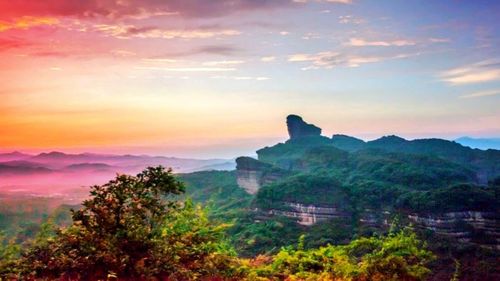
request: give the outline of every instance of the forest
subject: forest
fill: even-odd
[[[185,186],[169,171],[161,167],[147,169],[135,176],[122,175],[104,185],[91,187],[89,199],[84,201],[81,209],[71,211],[72,222],[66,227],[58,227],[50,220],[44,224],[34,238],[23,245],[19,245],[3,237],[0,252],[0,275],[3,280],[30,280],[34,279],[51,280],[196,280],[423,280],[430,272],[427,266],[435,257],[410,229],[393,229],[387,235],[356,239],[345,245],[329,245],[312,249],[305,249],[303,235],[296,244],[281,248],[276,254],[261,255],[251,258],[239,258],[224,232],[230,226],[226,224],[213,224],[207,216],[205,210],[190,200],[180,200],[175,198],[185,191]]]

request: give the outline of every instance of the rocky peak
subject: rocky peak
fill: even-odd
[[[315,136],[320,136],[321,134],[321,128],[317,127],[313,124],[309,124],[303,121],[302,117],[301,117],[297,115],[290,115],[288,116],[287,117],[287,126],[290,139],[297,139],[302,137]]]

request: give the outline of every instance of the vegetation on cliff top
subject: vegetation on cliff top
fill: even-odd
[[[184,191],[184,185],[167,170],[159,168],[149,168],[136,176],[121,175],[104,185],[91,187],[90,199],[83,202],[83,208],[72,213],[72,224],[64,229],[47,224],[33,241],[22,249],[11,241],[2,240],[0,244],[0,278],[30,280],[35,278],[48,279],[110,280],[117,279],[184,280],[423,280],[429,271],[426,266],[434,257],[411,231],[392,232],[388,236],[357,239],[344,246],[327,246],[316,249],[305,250],[301,241],[297,247],[286,247],[273,256],[260,256],[253,259],[238,259],[234,250],[228,243],[224,233],[227,226],[213,223],[207,218],[203,210],[189,201],[177,201],[174,196]]]

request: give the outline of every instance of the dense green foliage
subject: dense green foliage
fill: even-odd
[[[90,193],[91,198],[83,202],[83,208],[72,213],[73,224],[66,228],[56,229],[53,236],[49,235],[36,239],[34,244],[23,254],[12,273],[23,278],[66,278],[92,280],[105,279],[110,277],[139,279],[155,277],[160,279],[173,278],[180,280],[192,280],[202,276],[218,276],[227,273],[230,268],[233,252],[222,240],[223,228],[211,225],[207,219],[189,202],[182,203],[168,198],[184,191],[184,185],[169,172],[159,167],[148,169],[134,177],[122,175],[102,186],[93,186]]]
[[[312,146],[316,146],[327,145],[330,143],[330,139],[320,136],[312,136],[308,137],[304,137],[300,139],[293,140],[289,140],[285,143],[280,143],[274,146],[270,147],[266,147],[261,149],[257,151],[259,158],[262,162],[269,163],[287,169],[291,168],[292,163],[291,162],[300,158],[306,150],[307,150]]]
[[[491,186],[487,188],[468,184],[461,184],[428,191],[420,192],[418,191],[405,194],[401,196],[398,203],[402,207],[416,212],[425,213],[438,213],[464,211],[480,211],[499,212],[500,205],[498,203],[499,186]]]
[[[196,203],[201,203],[209,208],[211,218],[216,218],[227,221],[242,214],[240,213],[245,211],[253,197],[247,193],[236,184],[236,171],[203,171],[179,175],[179,179],[183,181],[187,188],[186,195]]]
[[[397,233],[391,233],[385,237],[374,237],[357,239],[344,246],[335,246],[329,245],[315,249],[305,250],[301,241],[296,249],[292,247],[284,248],[268,261],[259,266],[256,270],[252,271],[251,276],[258,281],[257,277],[265,277],[260,280],[282,280],[284,276],[289,280],[378,280],[383,281],[418,280],[424,280],[430,272],[426,265],[435,258],[416,237],[414,233],[407,231],[402,231]]]
[[[290,178],[283,182],[268,185],[263,187],[257,194],[256,201],[259,207],[267,209],[274,208],[283,208],[283,202],[299,202],[303,204],[313,204],[317,206],[326,205],[341,207],[346,208],[350,205],[346,189],[334,178],[327,175],[317,174],[313,177],[306,175],[298,175]]]
[[[62,228],[55,226],[52,222],[42,225],[41,230],[25,249],[21,250],[18,245],[0,235],[0,278],[27,280],[37,279],[50,280],[209,280],[421,280],[430,272],[426,266],[433,256],[413,233],[408,232],[355,240],[344,246],[326,246],[318,249],[304,250],[304,237],[300,239],[298,248],[284,247],[275,256],[260,257],[250,260],[240,259],[225,238],[226,225],[214,223],[208,219],[203,209],[189,201],[177,201],[176,196],[184,191],[184,185],[168,171],[159,167],[147,169],[136,176],[120,175],[105,185],[92,187],[89,199],[84,201],[81,209],[72,212],[72,225]]]
[[[499,201],[494,188],[477,187],[475,174],[470,169],[437,157],[387,152],[380,150],[368,149],[349,153],[330,146],[303,145],[296,153],[293,159],[289,159],[289,167],[297,175],[283,178],[279,181],[261,188],[256,197],[256,205],[264,209],[283,208],[285,202],[320,205],[339,206],[348,211],[369,209],[390,210],[400,209],[411,212],[422,212],[426,210],[438,212],[470,210],[485,211],[496,211],[495,206]],[[284,146],[293,147],[297,144],[287,144],[280,146],[279,151]],[[438,200],[444,200],[447,204],[439,206]],[[278,162],[285,162],[286,154]]]
[[[338,208],[340,216],[345,215],[344,219],[330,219],[305,228],[292,224],[284,226],[276,216],[269,216],[259,223],[242,225],[237,230],[247,235],[243,237],[261,252],[275,251],[277,245],[281,246],[291,243],[282,240],[295,239],[303,233],[316,238],[304,241],[307,248],[325,244],[325,240],[331,239],[332,243],[346,243],[358,237],[387,231],[386,222],[397,218],[403,224],[409,224],[408,214],[417,214],[421,217],[438,216],[451,212],[486,212],[489,221],[498,216],[500,203],[499,179],[494,177],[499,173],[500,158],[497,151],[478,151],[447,141],[434,139],[409,141],[393,136],[366,143],[360,140],[345,136],[334,136],[331,141],[323,137],[310,137],[272,146],[258,151],[259,160],[290,172],[292,176],[284,176],[273,183],[262,186],[256,196],[252,206],[260,207],[254,215],[254,221],[274,211],[294,211],[288,203]],[[433,247],[440,255],[440,260],[432,265],[443,273],[437,280],[445,279],[453,274],[453,257],[457,257],[462,266],[461,274],[465,276],[480,272],[482,277],[498,276],[498,266],[493,266],[493,273],[466,265],[472,262],[469,257],[458,250],[463,242],[450,238],[445,243],[439,235],[427,236]],[[444,225],[448,230],[464,234],[470,239],[466,252],[474,252],[478,245],[493,247],[497,244],[493,232],[476,229],[470,222],[459,219],[451,225]],[[498,254],[493,250],[484,250],[483,254],[473,263],[498,259]],[[341,227],[344,237],[328,230]],[[252,247],[241,247],[246,254],[254,254]],[[422,235],[433,231],[422,228],[418,231]],[[490,184],[486,185],[485,178],[490,178]],[[445,263],[446,259],[451,259],[452,263]],[[448,245],[445,252],[442,245]]]
[[[92,196],[81,209],[68,216],[68,205],[53,212],[42,204],[31,209],[4,207],[0,212],[0,228],[8,230],[2,239],[0,251],[0,274],[9,275],[48,277],[64,276],[90,279],[111,277],[162,278],[168,276],[174,280],[202,279],[209,277],[257,280],[420,280],[428,274],[427,265],[432,256],[412,233],[389,233],[388,224],[396,218],[401,225],[409,224],[408,215],[437,216],[450,212],[479,211],[494,215],[500,211],[500,177],[494,178],[499,168],[499,159],[495,151],[484,152],[462,147],[452,142],[437,140],[408,141],[393,136],[366,143],[348,136],[337,136],[332,139],[321,137],[306,137],[258,150],[259,160],[246,157],[238,169],[256,170],[265,181],[256,195],[250,195],[237,185],[237,171],[207,171],[179,175],[178,180],[168,172],[157,170],[153,177],[164,180],[146,182],[146,174],[135,177],[121,176],[104,186],[93,187]],[[478,230],[466,221],[458,221],[452,225],[446,226],[470,235],[470,243],[457,243],[456,239],[443,237],[433,231],[416,227],[417,234],[425,239],[440,258],[429,264],[434,280],[448,280],[454,275],[471,277],[478,273],[485,280],[493,280],[500,275],[497,252],[475,246],[496,244],[495,237],[483,230]],[[290,202],[336,209],[336,217],[307,226],[297,224],[297,219],[275,214],[294,210]],[[301,240],[299,249],[288,246]],[[64,228],[51,228],[51,224],[68,226]],[[108,203],[107,196],[117,199]],[[194,204],[204,204],[203,210]],[[21,241],[32,241],[19,246]],[[95,275],[81,275],[90,272]]]
[[[6,276],[13,272],[16,265],[16,260],[20,251],[20,246],[15,243],[12,238],[10,239],[7,238],[6,235],[0,232],[0,281],[2,278],[2,276]]]
[[[478,178],[473,178],[474,181],[486,182],[500,176],[500,151],[496,150],[490,150],[484,151],[463,146],[455,142],[439,139],[421,139],[409,141],[396,136],[388,136],[372,141],[366,142],[352,137],[341,135],[334,135],[331,139],[321,136],[307,137],[300,139],[292,140],[269,147],[264,148],[257,151],[259,160],[268,163],[287,169],[295,167],[291,164],[299,159],[303,158],[304,152],[313,147],[326,146],[335,147],[348,152],[360,152],[365,151],[364,155],[371,155],[375,150],[392,153],[400,158],[405,157],[405,159],[428,157],[428,160],[437,161],[439,159],[448,163],[440,162],[447,167],[451,163],[457,164],[468,170],[467,178],[470,179],[471,171],[482,175]],[[444,172],[449,172],[453,170],[443,171]],[[424,172],[419,175],[426,175]],[[455,165],[455,169],[460,167]]]

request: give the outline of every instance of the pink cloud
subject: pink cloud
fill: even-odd
[[[13,49],[24,47],[31,45],[32,44],[24,40],[12,38],[8,39],[2,38],[0,38],[0,51],[4,51],[8,50]]]
[[[216,1],[194,0],[171,0],[167,1],[159,0],[81,0],[77,1],[57,0],[12,0],[12,1],[0,1],[0,19],[9,20],[25,16],[67,16],[84,18],[103,17],[114,19],[130,16],[131,17],[168,14],[173,13],[188,17],[212,17],[223,16],[238,11],[242,11],[277,8],[295,4],[291,1],[287,0],[260,1],[252,0],[220,0]]]

